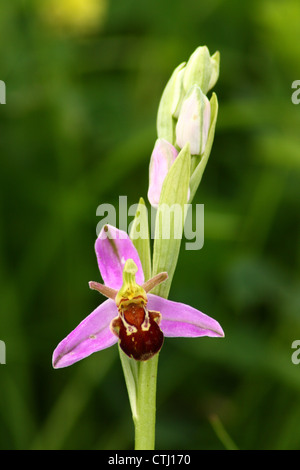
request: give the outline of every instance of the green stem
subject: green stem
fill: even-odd
[[[139,367],[137,390],[137,411],[135,419],[134,417],[135,433],[135,450],[154,450],[155,446],[155,432],[156,410],[156,386],[157,378],[158,358],[159,354],[156,354],[154,357],[144,362],[140,362]]]
[[[210,417],[210,421],[212,426],[215,431],[216,434],[227,450],[238,450],[238,449],[236,445],[231,438],[225,429],[221,421],[218,416],[214,415]]]

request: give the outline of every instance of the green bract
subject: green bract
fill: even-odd
[[[152,274],[151,262],[150,241],[150,236],[148,222],[148,212],[143,198],[140,198],[138,206],[135,215],[134,219],[130,227],[130,231],[129,236],[138,252],[141,261],[144,274],[146,281],[151,278]]]
[[[168,173],[164,181],[162,189],[156,217],[153,259],[153,276],[163,271],[168,272],[169,279],[164,283],[156,287],[152,292],[163,297],[167,298],[178,259],[185,217],[185,211],[189,193],[189,189],[191,157],[188,143],[181,151],[175,161]]]
[[[192,158],[192,163],[190,185],[190,197],[189,202],[191,202],[194,196],[201,181],[203,173],[205,169],[211,150],[213,143],[218,112],[218,104],[217,97],[215,93],[213,93],[210,102],[211,117],[210,118],[210,126],[204,152],[202,156]]]
[[[157,131],[158,137],[166,140],[175,145],[176,138],[175,135],[175,129],[176,121],[173,116],[175,115],[184,94],[182,86],[182,73],[184,69],[185,63],[181,63],[174,71],[163,92],[158,109],[157,120]]]

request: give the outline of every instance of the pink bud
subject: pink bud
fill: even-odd
[[[149,182],[148,199],[150,203],[153,207],[158,207],[161,192],[164,180],[168,172],[175,160],[178,154],[176,148],[165,139],[158,139],[155,144],[151,157],[149,171]]]

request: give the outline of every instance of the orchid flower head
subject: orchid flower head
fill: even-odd
[[[145,361],[160,351],[165,337],[199,337],[203,336],[218,337],[224,337],[224,332],[217,321],[192,307],[184,304],[168,300],[153,294],[149,293],[156,285],[167,279],[167,273],[161,273],[145,282],[144,275],[138,253],[129,237],[126,233],[107,224],[101,231],[95,243],[95,249],[99,268],[104,284],[93,281],[89,283],[90,288],[98,291],[108,298],[91,313],[70,333],[58,344],[53,354],[53,368],[60,368],[69,366],[83,359],[96,352],[112,346],[119,342],[121,349],[130,357],[136,360]]]

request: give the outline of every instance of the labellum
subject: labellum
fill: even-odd
[[[110,326],[111,330],[120,340],[120,346],[124,353],[135,360],[141,361],[145,361],[149,359],[159,352],[163,344],[164,336],[160,328],[161,314],[156,311],[149,311],[147,308],[147,293],[160,283],[167,279],[167,273],[161,273],[146,282],[141,287],[136,283],[135,278],[137,267],[133,260],[128,259],[125,264],[123,272],[123,285],[119,291],[113,289],[96,282],[90,282],[90,288],[98,291],[115,301],[118,308],[119,315],[113,319]]]
[[[161,315],[159,312],[149,311],[146,307],[144,300],[136,298],[134,302],[130,301],[127,305],[122,305],[119,309],[119,316],[112,321],[111,326],[112,331],[119,337],[121,349],[130,357],[136,360],[144,361],[149,359],[154,355],[159,352],[163,344],[164,336],[159,326]]]

